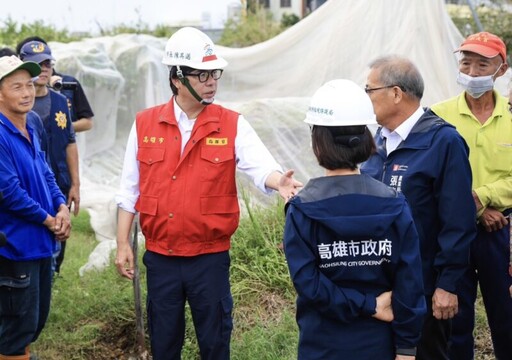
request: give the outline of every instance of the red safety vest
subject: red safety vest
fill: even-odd
[[[235,174],[236,170],[235,147],[235,139],[237,132],[238,113],[213,104],[205,107],[196,120],[191,136],[181,156],[181,136],[174,112],[174,100],[168,103],[145,110],[137,114],[136,121],[138,148],[137,156],[140,166],[140,195],[135,207],[140,214],[140,224],[146,240],[146,249],[168,256],[188,256],[225,251],[230,248],[230,237],[238,227],[240,211],[238,201]]]

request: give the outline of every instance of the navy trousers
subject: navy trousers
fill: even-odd
[[[0,354],[11,356],[25,354],[25,348],[37,339],[45,324],[48,317],[50,306],[52,272],[51,265],[52,257],[30,261],[13,261],[0,256]]]
[[[230,290],[229,276],[230,258],[228,252],[201,255],[192,257],[178,257],[164,256],[147,250],[142,258],[147,270],[147,304],[148,322],[153,360],[170,360],[181,359],[181,354],[185,333],[185,301],[189,304],[202,360],[228,360],[230,355],[230,339],[233,326],[232,321],[232,314],[233,302]]]
[[[479,283],[488,321],[496,359],[501,360],[512,360],[512,299],[509,293],[509,288],[512,283],[512,278],[508,272],[510,253],[509,241],[510,224],[502,230],[488,233],[482,226],[478,225],[478,234],[471,246],[471,252],[470,267],[464,276],[462,286],[459,290],[459,312],[454,319],[450,353],[450,360],[470,360],[474,358],[474,340],[473,333],[475,322],[475,303],[477,295],[477,287]]]

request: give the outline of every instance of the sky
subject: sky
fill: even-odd
[[[10,17],[19,24],[42,20],[48,25],[53,25],[59,29],[67,28],[71,32],[82,32],[99,33],[101,28],[110,28],[116,25],[123,24],[135,26],[139,21],[153,29],[157,24],[168,25],[183,25],[189,21],[209,27],[217,28],[222,26],[228,15],[228,6],[240,4],[240,0],[45,0],[16,0],[2,2],[0,14],[0,23]],[[210,21],[203,20],[209,13]]]

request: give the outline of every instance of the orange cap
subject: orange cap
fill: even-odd
[[[467,37],[461,45],[455,52],[464,51],[472,52],[478,54],[487,58],[492,58],[498,55],[500,55],[505,63],[507,62],[506,57],[507,57],[506,46],[500,37],[488,32],[478,32],[480,33],[473,34]]]

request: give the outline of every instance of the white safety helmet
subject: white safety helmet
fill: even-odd
[[[318,89],[311,99],[310,105],[306,114],[305,122],[312,125],[327,126],[352,126],[376,124],[376,118],[371,100],[364,90],[355,83],[349,80],[343,79],[337,79],[328,82]]]
[[[228,63],[216,53],[215,47],[211,39],[205,34],[196,28],[188,27],[183,27],[173,34],[166,43],[164,56],[161,63],[171,66],[184,66],[200,70],[204,70],[223,69]]]

